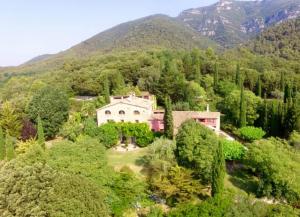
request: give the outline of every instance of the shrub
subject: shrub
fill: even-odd
[[[81,118],[79,113],[75,113],[71,115],[69,119],[62,127],[59,134],[65,138],[66,138],[72,141],[75,141],[78,136],[82,133],[83,129],[82,123],[81,122]]]
[[[289,141],[290,145],[291,145],[296,148],[299,149],[300,149],[300,134],[298,132],[294,131],[290,136]]]
[[[244,157],[246,149],[245,148],[242,144],[236,141],[232,141],[226,140],[225,139],[221,141],[223,145],[223,149],[225,157],[225,160],[240,160]]]
[[[38,141],[33,140],[35,139],[29,139],[31,140],[21,141],[16,144],[16,154],[22,154],[26,153],[29,149],[35,145],[39,144],[36,142]]]
[[[119,132],[115,124],[113,123],[109,123],[101,126],[96,130],[99,132],[97,132],[99,140],[106,148],[110,148],[118,144],[119,138],[120,140]]]
[[[253,142],[253,141],[261,139],[265,136],[266,132],[264,131],[260,128],[253,127],[251,126],[247,126],[249,127],[244,127],[240,129],[239,130],[239,131],[241,138],[249,142]]]

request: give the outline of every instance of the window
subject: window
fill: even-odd
[[[111,115],[111,111],[107,110],[105,112],[106,115]]]
[[[121,110],[119,112],[120,115],[125,115],[125,111]]]
[[[108,118],[107,123],[113,123],[114,121],[110,119],[109,120]]]
[[[137,110],[135,110],[134,113],[136,115],[140,115],[140,112]]]
[[[122,120],[120,121],[123,123],[126,121]]]
[[[134,121],[137,123],[139,123],[139,120]]]

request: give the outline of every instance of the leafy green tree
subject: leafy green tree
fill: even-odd
[[[59,90],[50,87],[46,87],[36,93],[29,104],[27,111],[29,118],[36,123],[39,115],[42,120],[46,138],[53,138],[59,130],[63,123],[68,119],[69,101],[67,95],[63,92]]]
[[[6,150],[5,141],[2,128],[0,126],[0,161],[5,159],[6,154]]]
[[[8,132],[6,134],[5,144],[6,148],[6,158],[8,161],[12,160],[15,156],[15,150],[13,138],[10,136]]]
[[[215,154],[214,159],[212,171],[212,196],[215,196],[222,193],[224,188],[225,169],[225,162],[223,149],[223,145],[220,141],[219,144]]]
[[[176,137],[176,146],[177,144],[176,153],[177,159],[179,164],[188,168],[194,170],[195,175],[200,178],[203,183],[210,183],[212,175],[212,166],[214,157],[214,153],[217,148],[218,139],[214,132],[194,120],[190,120],[182,124]]]
[[[153,191],[161,197],[166,198],[168,205],[174,206],[175,204],[185,202],[197,197],[198,194],[202,191],[203,187],[197,180],[193,179],[192,171],[178,166],[174,166],[176,167],[171,167],[167,173],[157,177],[157,178],[152,180],[150,184]]]
[[[4,131],[8,132],[10,135],[17,138],[20,137],[22,126],[21,118],[19,114],[17,112],[11,102],[5,102],[1,105],[0,112],[0,125]]]
[[[241,91],[237,90],[234,90],[227,96],[223,99],[220,106],[220,110],[225,114],[227,119],[237,126],[239,126],[240,115],[241,97]],[[244,93],[244,98],[246,106],[246,113],[247,125],[253,125],[255,121],[259,118],[258,108],[259,108],[262,102],[261,98],[256,96],[252,91],[245,90]]]
[[[45,139],[43,125],[42,121],[40,117],[41,116],[38,116],[37,121],[37,134],[38,144],[41,145],[42,148],[45,149]]]
[[[80,176],[65,174],[56,171],[47,165],[39,162],[27,165],[23,163],[23,159],[21,158],[16,161],[12,161],[0,169],[0,193],[1,213],[5,216],[29,216],[42,216],[46,213],[50,216],[88,216],[107,217],[111,215],[108,207],[104,201],[105,198],[103,192],[97,186],[86,179]],[[20,200],[17,204],[16,202],[20,198],[26,198],[26,200]]]
[[[169,96],[168,95],[165,99],[165,104],[164,102],[165,107],[164,120],[164,128],[165,136],[170,139],[174,138],[173,137],[174,132],[173,125],[172,105],[171,100]]]
[[[192,74],[193,70],[193,64],[192,60],[193,61],[191,56],[190,53],[186,53],[183,58],[183,65],[185,76],[187,79],[188,80],[192,80],[193,78]]]
[[[240,104],[240,110],[239,115],[240,113],[239,122],[239,126],[241,127],[245,127],[247,125],[247,121],[246,106],[247,108],[244,92],[244,88],[242,85],[241,89]]]

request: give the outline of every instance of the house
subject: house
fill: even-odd
[[[127,96],[114,96],[110,97],[110,104],[107,105],[97,110],[97,118],[98,126],[110,122],[122,122],[143,123],[147,123],[153,132],[164,132],[164,110],[156,110],[156,97],[146,92],[144,92],[139,96],[134,95],[136,94],[131,94]],[[210,112],[208,107],[207,111],[203,112],[193,111],[173,111],[174,134],[177,134],[178,130],[182,123],[189,119],[193,119],[215,131],[218,134],[220,130],[220,112]]]

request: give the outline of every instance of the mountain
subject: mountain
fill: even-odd
[[[176,19],[163,15],[155,15],[121,24],[108,30],[98,34],[91,38],[75,46],[63,53],[63,55],[70,54],[81,57],[82,56],[87,56],[93,53],[99,52],[103,52],[105,53],[114,51],[135,50],[151,48],[187,49],[197,48],[217,47],[216,43],[204,36],[202,36],[195,30],[187,26],[182,22]]]
[[[300,0],[273,0],[251,1],[220,0],[219,2],[210,6],[185,10],[176,18],[182,21],[197,31],[203,36],[207,36],[214,40],[225,47],[230,47],[243,42],[267,28],[274,25],[282,22],[286,20],[295,18],[300,15]]]
[[[51,54],[43,54],[45,55],[40,55],[31,59],[32,60],[26,61],[28,62],[23,63],[24,65],[29,64],[33,64],[33,63],[48,59],[49,58],[53,55]]]
[[[255,40],[250,41],[250,43],[247,43],[247,47],[251,49],[254,52],[259,54],[264,55],[278,56],[286,59],[299,61],[300,57],[300,18],[292,20],[289,20],[278,25],[268,29],[257,36]]]

